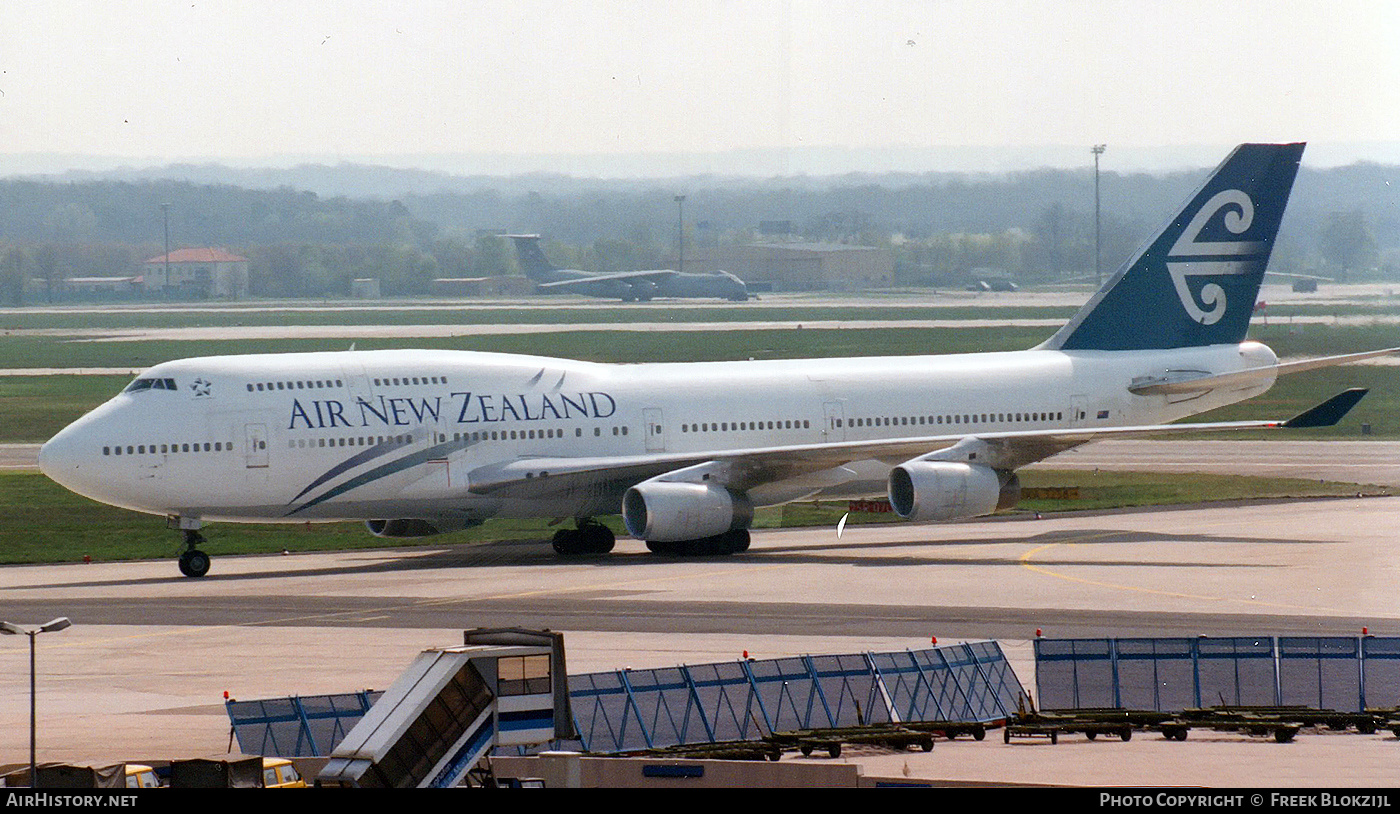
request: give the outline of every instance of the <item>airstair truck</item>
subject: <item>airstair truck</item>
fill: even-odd
[[[575,738],[568,700],[562,634],[514,629],[466,630],[464,646],[425,649],[335,748],[318,777],[320,784],[360,787],[448,787],[466,784],[469,774],[495,746],[537,745],[559,738]]]

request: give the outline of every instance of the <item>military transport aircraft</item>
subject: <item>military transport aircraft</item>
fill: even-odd
[[[657,297],[670,298],[718,298],[733,301],[746,301],[749,297],[746,283],[727,271],[695,273],[664,269],[617,272],[594,272],[572,269],[559,269],[549,262],[538,245],[540,235],[505,235],[515,242],[518,260],[527,277],[536,282],[539,293],[572,293],[631,301],[647,301]]]

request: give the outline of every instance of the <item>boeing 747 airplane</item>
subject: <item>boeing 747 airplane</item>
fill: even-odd
[[[199,577],[210,567],[199,528],[209,521],[260,523],[363,520],[376,536],[413,537],[462,530],[494,517],[574,518],[577,527],[557,531],[552,546],[561,555],[604,553],[614,548],[614,533],[592,518],[621,513],[627,530],[658,554],[729,554],[747,549],[753,508],[804,499],[843,499],[887,495],[896,514],[913,521],[937,521],[986,515],[1017,502],[1019,468],[1090,441],[1172,433],[1334,424],[1366,391],[1348,391],[1290,420],[1167,424],[1263,393],[1283,374],[1376,356],[1396,349],[1281,363],[1266,345],[1245,339],[1249,321],[1304,145],[1245,144],[1234,150],[1174,217],[1051,338],[1027,351],[956,355],[666,364],[601,364],[535,356],[436,350],[274,354],[193,358],[159,364],[42,446],[39,466],[54,481],[98,501],[163,516],[186,536],[180,569]]]

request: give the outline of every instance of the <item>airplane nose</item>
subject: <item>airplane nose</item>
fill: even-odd
[[[40,447],[38,458],[39,469],[49,478],[67,487],[80,466],[76,453],[74,435],[70,428],[66,428]]]

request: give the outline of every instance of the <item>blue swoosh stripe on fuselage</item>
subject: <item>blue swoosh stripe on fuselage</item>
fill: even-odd
[[[295,496],[289,500],[288,504],[293,503],[312,490],[342,473],[380,456],[387,454],[398,448],[410,445],[411,441],[399,442],[390,440],[376,445],[360,452],[343,461],[324,473]]]
[[[476,442],[465,440],[446,442],[399,458],[348,480],[318,497],[301,505],[284,515],[289,516],[364,485],[431,460],[471,446]]]

